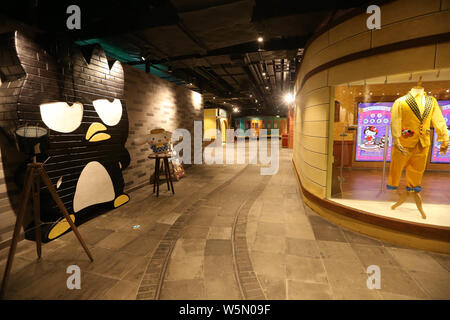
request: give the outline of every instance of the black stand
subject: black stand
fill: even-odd
[[[40,203],[40,185],[41,181],[46,185],[52,197],[61,211],[63,215],[71,227],[78,240],[91,261],[93,261],[92,256],[86,244],[82,238],[77,228],[70,217],[68,212],[59,196],[42,164],[37,162],[35,156],[33,163],[29,163],[27,166],[24,188],[22,192],[22,202],[17,216],[7,262],[4,273],[2,285],[0,293],[0,297],[4,296],[7,286],[8,278],[12,265],[25,213],[30,196],[32,196],[33,202],[33,212],[35,223],[36,245],[38,260],[41,256]]]
[[[151,159],[155,159],[154,183],[153,186],[153,193],[155,193],[155,188],[156,190],[156,194],[157,198],[159,195],[160,177],[160,173],[161,167],[164,171],[167,183],[168,188],[169,192],[171,190],[173,195],[174,194],[175,194],[172,180],[169,167],[169,163],[168,158],[169,160],[170,156],[165,154],[161,154],[161,155],[156,154],[154,155],[150,155],[149,158]],[[160,161],[162,159],[163,161],[162,166],[160,162]]]

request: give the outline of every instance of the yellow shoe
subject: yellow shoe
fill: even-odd
[[[48,239],[51,240],[57,238],[69,229],[70,229],[70,225],[66,219],[67,218],[64,218],[58,222],[50,231],[48,235]],[[73,222],[75,222],[75,217],[72,213],[70,216],[70,217]]]
[[[125,194],[123,194],[119,196],[114,200],[114,207],[116,208],[121,206],[126,203],[130,200],[129,196]]]

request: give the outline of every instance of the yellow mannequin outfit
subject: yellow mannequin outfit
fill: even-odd
[[[430,125],[432,124],[437,134],[437,141],[449,141],[446,123],[439,106],[435,98],[425,94],[417,94],[414,98],[411,91],[408,94],[396,100],[391,110],[391,132],[393,140],[393,149],[391,158],[389,182],[387,186],[388,189],[397,189],[403,169],[406,167],[406,172],[407,190],[410,191],[420,192],[422,176],[426,166],[431,140],[431,134]],[[398,146],[403,147],[407,153],[405,155],[400,151]]]

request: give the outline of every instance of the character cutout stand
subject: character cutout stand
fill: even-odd
[[[167,182],[168,190],[175,194],[172,181],[169,164],[169,158],[172,158],[170,144],[171,136],[171,132],[166,131],[161,128],[151,130],[149,135],[135,139],[134,143],[137,145],[141,145],[147,142],[150,146],[153,153],[149,155],[149,159],[155,159],[155,168],[154,175],[153,194],[156,190],[156,195],[158,198],[159,194],[160,178],[161,171],[163,171]],[[162,165],[160,160],[163,160]]]
[[[426,219],[426,215],[423,209],[420,193],[422,189],[421,184],[422,179],[426,166],[430,146],[431,134],[430,125],[432,124],[437,134],[437,141],[441,141],[440,153],[447,153],[449,138],[445,121],[439,106],[435,98],[426,94],[422,86],[421,77],[416,87],[413,87],[408,94],[396,100],[392,108],[391,129],[393,140],[393,147],[390,169],[389,182],[386,189],[394,190],[398,190],[399,183],[403,169],[406,168],[407,193],[399,193],[400,198],[391,208],[394,210],[405,202],[409,195],[413,195],[417,207],[420,212],[423,219]]]

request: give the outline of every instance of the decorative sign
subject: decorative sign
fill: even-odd
[[[439,155],[439,151],[441,143],[437,141],[437,137],[436,132],[434,135],[432,149],[431,159],[431,163],[450,163],[450,148],[445,155]],[[450,100],[441,100],[443,101],[438,101],[438,103],[441,108],[442,113],[448,127],[450,124]],[[450,134],[450,130],[448,130],[449,136]]]
[[[372,161],[376,162],[383,161],[384,155],[384,148],[386,143],[385,138],[386,124],[388,129],[390,132],[391,109],[394,102],[385,102],[381,103],[360,103],[358,106],[358,122],[355,161]],[[392,139],[389,132],[389,141],[386,159],[389,162],[392,148]]]

